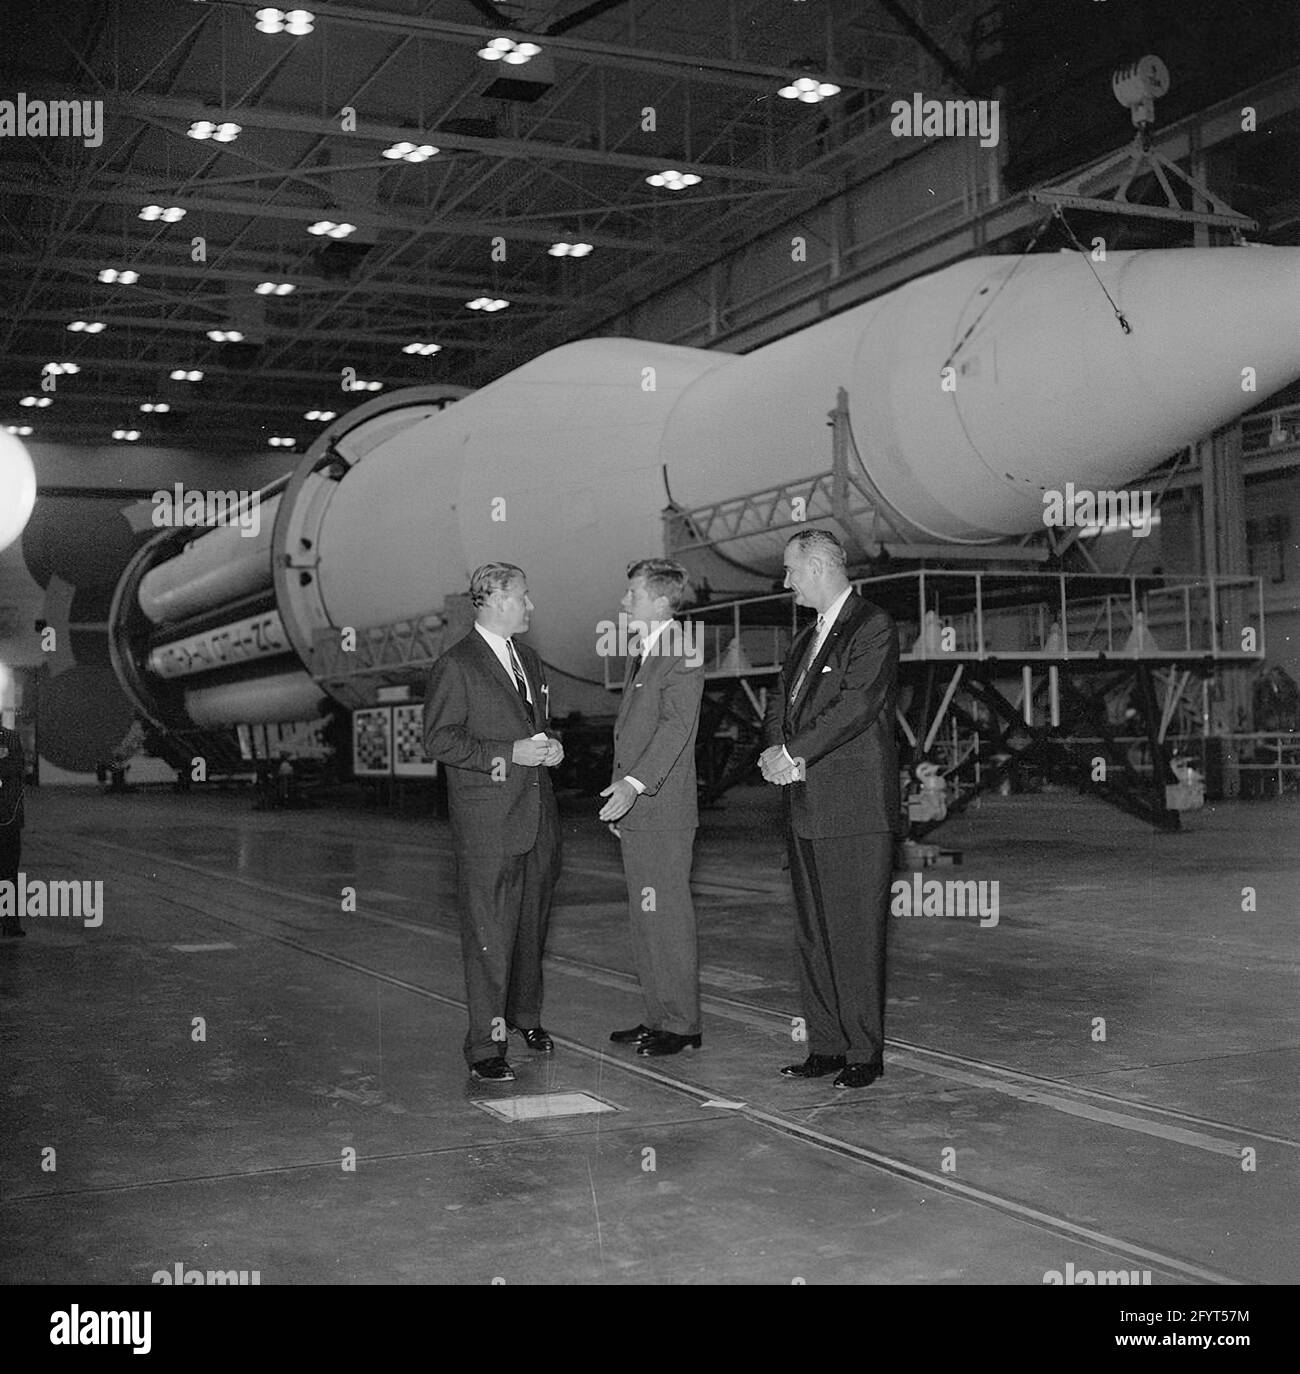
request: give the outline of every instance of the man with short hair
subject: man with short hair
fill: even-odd
[[[698,976],[697,930],[690,885],[694,838],[698,824],[695,747],[704,682],[703,658],[689,653],[683,624],[674,617],[690,591],[686,568],[667,559],[647,559],[631,564],[622,607],[639,640],[629,657],[621,705],[614,729],[614,780],[600,795],[609,799],[598,815],[621,840],[635,963],[644,1001],[644,1020],[635,1027],[610,1034],[613,1043],[636,1044],[638,1056],[663,1056],[702,1046]]]
[[[508,1083],[515,1075],[505,1056],[506,1031],[517,1032],[535,1053],[553,1053],[553,1040],[542,1026],[542,964],[551,900],[560,869],[560,832],[549,770],[563,760],[563,747],[548,729],[549,691],[540,657],[514,636],[526,632],[533,607],[523,570],[509,563],[489,563],[474,570],[470,587],[476,625],[440,656],[430,672],[426,688],[423,723],[425,754],[446,766],[450,817],[457,858],[458,892],[469,1023],[463,1050],[473,1078]]]
[[[797,960],[809,1053],[806,1061],[781,1069],[785,1076],[808,1079],[836,1072],[835,1088],[864,1088],[883,1073],[886,939],[895,833],[901,829],[899,776],[894,726],[899,646],[896,624],[888,614],[856,594],[847,578],[845,551],[832,533],[810,528],[791,537],[784,552],[785,582],[798,603],[818,611],[817,621],[797,637],[770,694],[764,725],[763,776],[783,787],[791,876],[795,899]]]

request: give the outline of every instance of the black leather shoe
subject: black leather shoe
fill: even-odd
[[[803,1063],[787,1065],[779,1071],[784,1076],[804,1079],[821,1077],[844,1068],[846,1063],[845,1056],[826,1056],[811,1053]]]
[[[470,1066],[470,1076],[477,1080],[504,1082],[512,1082],[516,1079],[514,1072],[504,1058],[497,1057],[479,1061]]]
[[[522,1036],[529,1049],[539,1053],[552,1053],[554,1049],[554,1043],[552,1037],[540,1026],[532,1028],[523,1028],[507,1022],[507,1026],[509,1030]]]
[[[833,1082],[833,1087],[839,1089],[862,1088],[870,1085],[883,1074],[883,1065],[859,1062],[847,1064]]]
[[[611,1042],[619,1044],[640,1044],[657,1034],[654,1030],[639,1023],[636,1027],[612,1032],[609,1038]]]
[[[682,1035],[664,1031],[655,1031],[638,1045],[636,1053],[640,1056],[658,1056],[675,1054],[686,1048],[702,1048],[702,1038],[700,1034]]]

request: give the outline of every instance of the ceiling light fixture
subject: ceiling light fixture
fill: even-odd
[[[181,207],[163,207],[156,205],[146,205],[139,213],[139,218],[146,221],[161,221],[171,223],[178,221],[184,217],[187,212]]]
[[[196,140],[211,140],[225,143],[234,141],[242,131],[242,126],[232,122],[215,123],[205,120],[192,122],[186,134]]]
[[[503,36],[490,41],[484,48],[478,50],[477,55],[484,60],[493,61],[503,61],[508,64],[515,65],[525,64],[542,51],[539,45],[529,41],[517,42]]]
[[[778,90],[778,95],[784,98],[798,100],[804,103],[818,103],[841,92],[841,87],[832,83],[821,81],[814,77],[805,75],[795,79],[788,85]]]
[[[117,429],[112,432],[112,438],[115,440],[131,442],[137,441],[140,437],[140,431],[133,429]]]
[[[168,402],[156,403],[147,402],[140,405],[139,409],[144,413],[168,413],[171,407]]]
[[[489,298],[485,296],[481,296],[466,303],[468,308],[491,313],[505,308],[511,303],[507,300],[498,298]]]
[[[403,354],[429,356],[441,351],[442,345],[435,343],[412,342],[402,348]]]
[[[96,321],[90,322],[77,319],[66,326],[67,330],[71,332],[85,332],[93,334],[104,331],[105,323]]]
[[[304,418],[310,421],[327,422],[336,418],[337,413],[332,411],[312,410],[305,413]]]
[[[108,268],[101,270],[97,279],[102,283],[112,283],[128,285],[137,283],[140,275],[134,270],[120,270]]]
[[[356,226],[350,223],[321,220],[308,227],[308,232],[314,235],[340,239],[356,231]]]
[[[254,289],[258,295],[274,294],[280,296],[289,294],[296,290],[296,285],[291,283],[277,283],[265,281],[258,284]]]
[[[426,144],[416,145],[406,141],[402,141],[394,144],[383,150],[382,156],[391,159],[401,159],[414,163],[422,162],[437,154],[441,150],[433,145]]]
[[[207,337],[214,342],[241,342],[244,336],[240,331],[232,329],[227,330],[217,329],[207,330]]]
[[[174,381],[181,381],[196,382],[202,380],[204,373],[200,370],[190,370],[178,369],[172,371],[169,375],[170,379]]]
[[[270,34],[286,32],[294,36],[301,36],[313,32],[315,15],[305,9],[296,9],[286,12],[276,8],[266,7],[256,11],[256,30],[261,33]]]
[[[557,257],[573,257],[578,258],[586,256],[593,251],[593,244],[582,242],[571,243],[567,242],[557,242],[548,249],[548,254]]]
[[[653,186],[666,188],[675,191],[697,184],[701,181],[700,176],[692,173],[683,173],[674,169],[668,169],[663,172],[651,175],[646,178],[647,183]]]

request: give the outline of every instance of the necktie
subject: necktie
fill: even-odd
[[[635,675],[644,661],[644,633],[638,628],[632,632],[629,638],[624,687],[629,688]]]
[[[524,675],[521,663],[511,639],[506,640],[510,656],[517,691],[525,707],[531,722],[536,723],[533,705],[529,699],[527,681]]]
[[[819,616],[813,634],[810,639],[808,650],[802,667],[791,692],[790,701],[791,706],[795,703],[804,684],[809,671],[815,659],[818,645],[822,632],[824,620],[824,616]]]

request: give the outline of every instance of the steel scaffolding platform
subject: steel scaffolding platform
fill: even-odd
[[[1187,798],[1172,742],[1204,717],[1197,689],[1214,671],[1259,663],[1265,655],[1261,580],[1247,577],[1191,578],[1070,573],[918,570],[854,581],[860,593],[893,614],[900,631],[899,753],[915,792],[922,764],[947,785],[946,816],[1031,764],[1160,827],[1175,830]],[[701,731],[704,795],[714,799],[751,770],[761,748],[761,724],[771,679],[778,672],[800,627],[799,614],[788,592],[734,600],[685,613],[702,628],[706,697]],[[942,821],[913,809],[912,834],[917,839]],[[1139,734],[1150,756],[1145,765],[1119,737]]]

